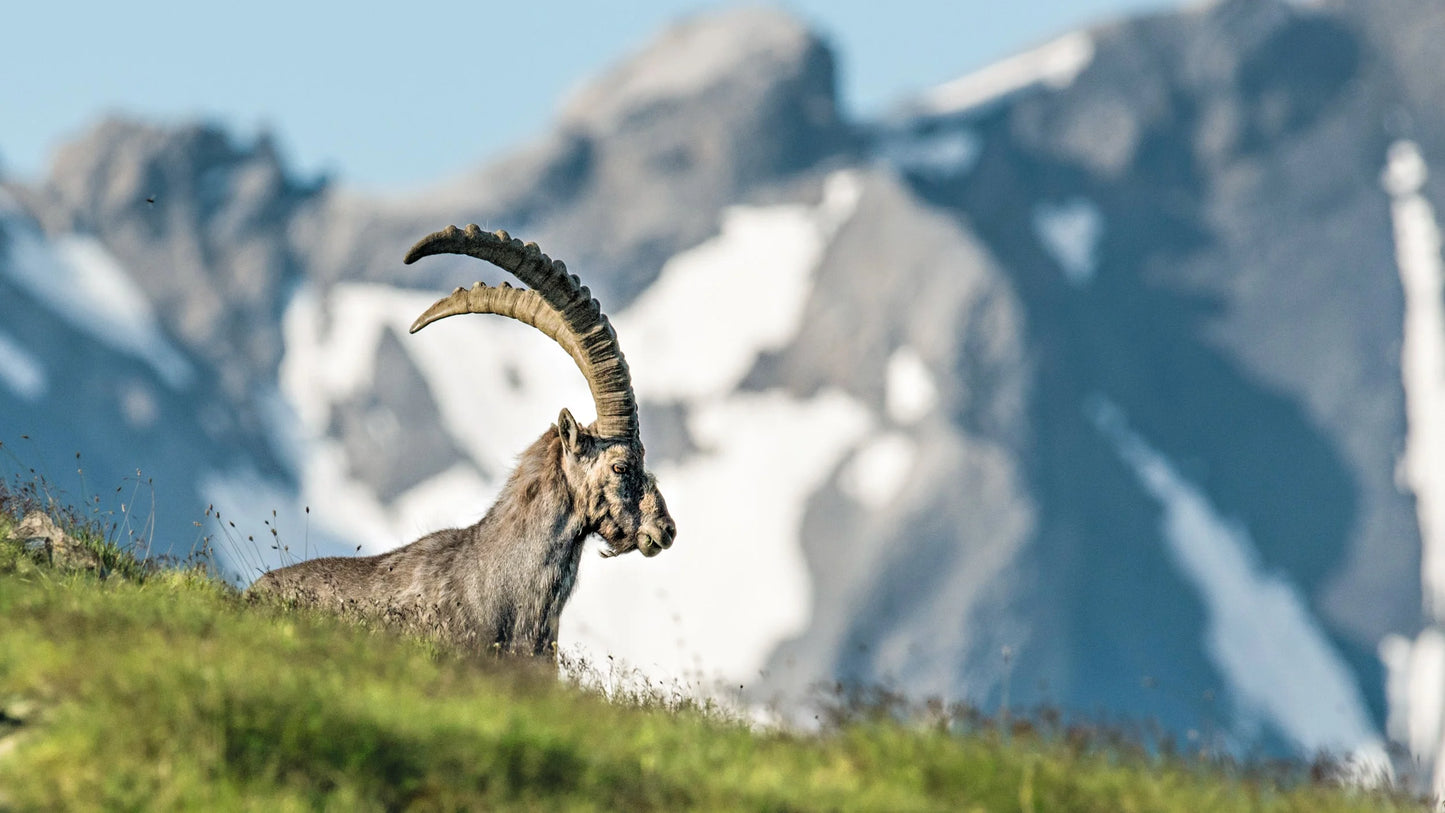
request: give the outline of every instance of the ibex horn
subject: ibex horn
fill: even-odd
[[[516,319],[537,328],[560,344],[574,359],[589,385],[597,410],[596,432],[603,437],[637,437],[638,428],[637,408],[628,367],[610,323],[587,287],[567,272],[563,262],[550,260],[533,242],[524,244],[503,231],[484,233],[474,224],[463,230],[450,226],[416,242],[404,259],[408,265],[423,257],[446,253],[472,256],[492,263],[515,275],[533,290],[486,286],[479,283],[471,289],[459,288],[430,307],[410,328],[413,333],[438,319],[462,313],[494,313]]]

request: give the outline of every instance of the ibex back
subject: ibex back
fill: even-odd
[[[595,533],[606,542],[605,557],[636,550],[649,557],[672,545],[677,530],[653,476],[646,470],[630,374],[613,329],[588,289],[531,243],[523,244],[501,231],[488,235],[472,224],[464,231],[451,226],[418,242],[405,257],[407,263],[438,253],[466,254],[491,262],[521,278],[532,290],[477,284],[470,289],[459,288],[424,312],[411,327],[412,333],[439,319],[463,313],[495,313],[536,327],[566,349],[586,377],[599,416],[591,426],[581,426],[567,409],[524,453],[486,516],[469,528],[437,531],[389,553],[368,557],[318,559],[271,571],[256,581],[250,591],[376,616],[437,632],[461,644],[539,655],[555,644],[560,615],[572,591],[585,538]]]

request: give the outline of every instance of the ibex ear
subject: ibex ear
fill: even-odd
[[[568,409],[563,408],[559,414],[557,422],[560,437],[565,450],[572,455],[577,456],[585,453],[590,437],[585,429],[580,426]]]

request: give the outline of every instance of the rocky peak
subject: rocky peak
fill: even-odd
[[[775,9],[742,8],[709,15],[695,16],[673,25],[648,46],[581,88],[564,106],[560,118],[566,124],[594,131],[608,131],[624,125],[634,117],[644,117],[658,107],[696,106],[699,98],[712,93],[750,93],[762,98],[786,85],[802,83],[794,90],[809,97],[809,114],[821,122],[834,118],[831,63],[826,71],[817,71],[818,61],[832,62],[826,46],[797,20]]]
[[[37,187],[14,190],[50,237],[76,234],[95,239],[154,303],[165,331],[216,370],[218,383],[227,394],[244,405],[259,383],[272,379],[282,351],[278,320],[290,289],[301,273],[288,235],[295,212],[315,199],[325,183],[297,181],[288,171],[267,133],[245,143],[210,122],[167,126],[111,117],[58,150],[48,178]]]
[[[300,184],[289,179],[269,133],[262,133],[249,144],[241,143],[214,123],[191,123],[172,127],[120,118],[108,118],[57,151],[48,177],[38,193],[48,204],[39,213],[48,230],[100,232],[113,228],[112,221],[154,220],[154,214],[189,209],[203,219],[233,205],[231,198],[245,198],[253,216],[263,216],[267,206],[286,196],[304,196],[315,191],[319,184]]]
[[[748,8],[694,17],[669,29],[648,46],[576,93],[560,114],[558,130],[576,139],[586,159],[574,162],[573,198],[551,214],[544,230],[558,233],[560,250],[585,247],[611,295],[626,301],[655,277],[666,258],[714,233],[721,208],[850,149],[855,136],[838,114],[834,60],[831,49],[797,20],[777,10]],[[624,199],[630,202],[624,210],[614,203]]]

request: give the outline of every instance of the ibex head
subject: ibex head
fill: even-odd
[[[578,424],[568,409],[562,409],[557,424],[562,450],[564,473],[588,523],[608,544],[607,557],[638,549],[644,556],[653,556],[672,545],[676,530],[654,476],[644,468],[642,445],[634,440],[605,438]]]
[[[478,282],[470,289],[459,288],[424,312],[410,328],[413,333],[439,319],[463,313],[491,313],[511,317],[541,330],[570,354],[588,382],[599,417],[591,426],[581,426],[566,408],[561,411],[555,428],[561,445],[561,467],[577,509],[589,531],[596,531],[607,543],[606,557],[637,550],[650,557],[671,546],[677,530],[652,474],[645,469],[637,409],[629,371],[613,329],[588,289],[559,262],[551,260],[533,243],[524,244],[501,231],[489,235],[472,224],[462,231],[453,226],[422,239],[406,254],[405,263],[439,253],[464,254],[486,260],[514,274],[532,289],[515,289],[505,283],[494,288]]]

